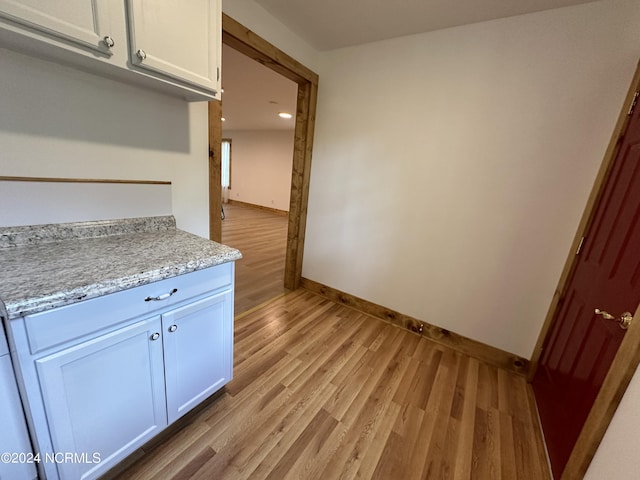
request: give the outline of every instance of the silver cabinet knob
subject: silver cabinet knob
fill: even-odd
[[[171,325],[168,329],[168,331],[172,333],[176,331],[177,329],[177,325],[173,324],[175,325]]]
[[[107,48],[111,48],[114,47],[115,43],[111,36],[105,36],[103,39],[103,41]]]
[[[160,334],[157,332],[155,333],[154,333],[150,336],[150,340],[154,341],[159,339],[160,338]]]
[[[147,58],[145,57],[147,56],[145,51],[141,49],[138,49],[136,53],[137,56],[141,61]]]

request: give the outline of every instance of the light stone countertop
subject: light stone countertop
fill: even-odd
[[[123,220],[23,227],[0,227],[0,315],[10,319],[55,308],[217,265],[243,258],[238,250],[177,229],[173,216]]]

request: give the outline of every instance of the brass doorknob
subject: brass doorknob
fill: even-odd
[[[602,315],[603,318],[609,320],[616,320],[619,324],[620,328],[627,330],[631,324],[633,317],[630,312],[625,312],[618,318],[612,315],[605,311],[599,310],[601,309],[595,308],[595,315]]]

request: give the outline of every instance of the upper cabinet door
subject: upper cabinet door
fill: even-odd
[[[221,39],[220,18],[220,0],[190,0],[186,2],[180,2],[164,0],[127,0],[131,61],[135,65],[218,93],[219,75],[218,63]]]
[[[109,14],[108,3],[103,0],[50,0],[46,1],[38,0],[0,0],[0,17],[29,27],[33,29],[101,54],[111,56],[112,41],[109,33]]]

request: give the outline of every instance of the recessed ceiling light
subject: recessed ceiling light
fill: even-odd
[[[283,118],[284,119],[290,119],[292,118],[292,114],[284,112],[280,112],[279,114],[278,112],[279,117]]]

